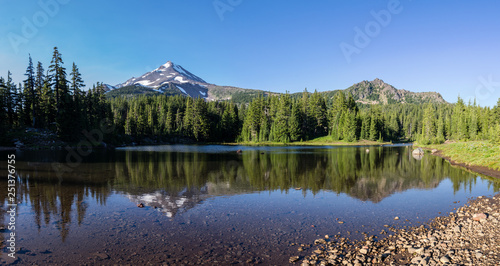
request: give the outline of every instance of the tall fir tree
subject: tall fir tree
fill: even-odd
[[[434,115],[435,111],[432,105],[428,103],[426,109],[425,107],[424,115],[424,119],[422,125],[422,131],[421,136],[419,142],[423,142],[421,143],[426,144],[432,143],[436,135],[435,120]]]
[[[8,71],[7,80],[5,84],[6,90],[5,104],[6,106],[8,120],[8,124],[12,127],[14,127],[17,121],[16,109],[17,97],[17,90],[16,86],[13,82],[12,77],[12,75],[10,71]]]
[[[41,62],[38,62],[37,65],[36,69],[35,84],[35,94],[38,100],[35,100],[34,111],[34,126],[36,127],[40,127],[42,122],[40,121],[42,118],[42,114],[45,112],[42,109],[43,93],[43,89],[45,81],[45,77],[44,70],[43,66]]]
[[[35,106],[37,101],[36,100],[37,95],[35,93],[35,71],[32,60],[31,55],[29,55],[29,63],[25,74],[26,78],[24,81],[24,102],[23,119],[25,124],[34,127],[36,121],[35,117],[35,113],[36,107]]]
[[[48,69],[54,92],[55,92],[56,112],[56,126],[58,135],[64,140],[73,141],[77,139],[78,135],[76,131],[78,121],[75,121],[75,113],[73,99],[70,93],[66,76],[66,70],[63,66],[62,56],[59,52],[57,47],[54,47],[53,58],[52,56],[51,64]]]

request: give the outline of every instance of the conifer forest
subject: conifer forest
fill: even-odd
[[[330,98],[323,93],[315,91],[292,94],[259,95],[247,103],[234,103],[230,101],[207,101],[202,98],[163,95],[107,98],[103,84],[98,83],[85,90],[84,79],[76,64],[72,63],[70,70],[66,68],[60,51],[55,46],[50,64],[46,67],[40,62],[35,63],[29,56],[24,80],[17,84],[12,80],[12,75],[9,71],[5,77],[0,77],[0,127],[3,145],[8,143],[11,132],[28,128],[50,130],[65,142],[75,142],[82,138],[82,132],[98,128],[104,123],[114,131],[105,136],[104,140],[117,146],[147,139],[157,143],[187,141],[191,143],[199,142],[230,143],[238,142],[249,143],[288,143],[312,140],[321,137],[329,141],[355,142],[361,140],[401,142],[417,141],[422,144],[436,144],[451,140],[463,141],[472,140],[488,140],[494,143],[500,143],[500,98],[495,107],[482,107],[473,102],[465,102],[459,96],[456,103],[423,103],[360,104],[356,102],[352,94],[339,91]]]

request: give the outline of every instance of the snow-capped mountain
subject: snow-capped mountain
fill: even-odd
[[[139,77],[133,77],[123,83],[115,85],[114,88],[118,89],[130,86],[140,86],[152,89],[163,94],[167,90],[172,93],[175,89],[179,93],[196,98],[200,97],[203,98],[207,98],[208,94],[208,90],[207,86],[212,84],[208,83],[201,78],[193,74],[181,66],[169,61],[167,63],[151,71],[146,73]]]
[[[135,85],[139,84],[143,86],[155,88],[161,87],[167,83],[172,82],[180,84],[190,83],[197,84],[208,84],[204,80],[188,71],[181,66],[168,61],[167,63],[161,66],[156,69],[144,74],[139,77],[133,77],[125,82],[117,85],[114,87],[119,88],[126,86]]]

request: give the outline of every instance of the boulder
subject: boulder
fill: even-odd
[[[424,153],[423,149],[421,148],[417,148],[413,150],[412,154],[415,155],[423,155]]]
[[[418,149],[414,149],[412,153],[413,158],[417,160],[421,160],[423,158],[424,152],[422,148],[416,148]]]

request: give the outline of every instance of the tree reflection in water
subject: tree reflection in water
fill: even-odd
[[[443,179],[450,178],[455,192],[461,189],[473,189],[478,176],[454,167],[439,157],[427,155],[417,161],[411,156],[411,146],[397,147],[369,147],[367,152],[365,147],[311,148],[266,149],[248,148],[241,155],[234,152],[213,152],[173,151],[164,152],[125,150],[98,152],[86,159],[76,168],[59,178],[51,165],[51,161],[63,161],[64,154],[25,153],[17,158],[19,201],[27,201],[33,210],[37,228],[53,223],[59,229],[63,242],[67,236],[72,217],[72,212],[76,212],[77,225],[84,221],[89,199],[97,203],[104,206],[108,197],[114,193],[123,194],[133,202],[140,202],[155,208],[171,218],[194,207],[209,197],[240,194],[260,191],[279,190],[286,193],[299,188],[305,193],[317,193],[322,190],[346,194],[359,200],[377,203],[394,193],[412,189],[431,189],[437,187]],[[1,211],[5,216],[7,193],[7,183],[2,180],[0,194],[4,206]],[[498,191],[499,182],[489,181],[494,191]],[[7,171],[3,163],[1,171]]]

